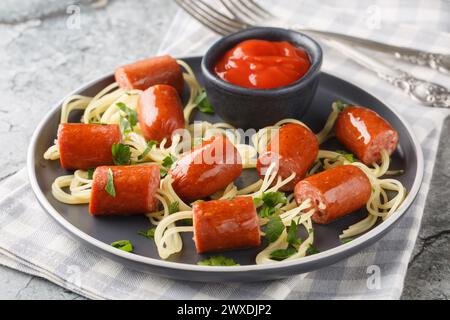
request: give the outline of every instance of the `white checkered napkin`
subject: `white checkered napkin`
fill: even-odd
[[[384,82],[336,52],[325,47],[325,57],[324,70],[356,84],[377,96],[400,112],[412,127],[421,142],[426,159],[425,177],[419,196],[411,208],[391,232],[371,247],[350,258],[329,267],[304,275],[295,276],[281,281],[269,281],[251,284],[234,283],[220,284],[207,284],[168,280],[132,270],[99,255],[72,238],[40,208],[32,192],[24,169],[0,185],[0,263],[27,273],[40,276],[89,298],[100,299],[310,299],[400,298],[408,262],[419,228],[430,180],[443,119],[449,112],[420,106]],[[410,45],[430,50],[445,50],[450,38],[449,34],[444,32],[450,30],[450,3],[442,1],[380,1],[374,2],[352,1],[336,4],[332,1],[321,1],[320,5],[313,1],[283,1],[275,7],[274,1],[260,1],[267,7],[288,20],[327,30],[365,36],[389,43]],[[217,37],[182,12],[179,11],[159,52],[180,56],[196,54],[202,54]],[[409,71],[428,79],[443,83],[449,80],[433,71],[408,66]],[[375,20],[373,29],[367,27],[366,20],[360,15],[369,15],[378,8],[382,13],[379,28]],[[381,276],[381,283],[371,282],[368,273],[379,272]],[[400,64],[386,58],[386,62]]]

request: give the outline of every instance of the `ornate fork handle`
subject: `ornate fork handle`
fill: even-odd
[[[450,54],[435,53],[403,47],[400,47],[379,42],[372,40],[359,38],[357,37],[326,31],[312,30],[296,26],[295,29],[321,37],[326,37],[347,42],[351,44],[360,46],[369,49],[393,55],[397,59],[406,61],[410,63],[429,67],[445,74],[450,74]]]
[[[343,42],[339,42],[330,39],[326,39],[325,42],[332,47],[338,50],[342,53],[373,72],[383,79],[395,86],[401,89],[416,100],[428,106],[442,108],[450,108],[450,92],[443,86],[420,79],[402,70],[397,69],[380,61],[379,60],[364,53]]]
[[[432,53],[424,52],[399,52],[401,51],[395,53],[395,57],[402,60],[415,64],[423,66],[428,66],[443,73],[450,73],[450,56],[448,55]]]
[[[450,92],[444,87],[438,84],[428,82],[424,80],[418,79],[411,75],[405,72],[400,72],[398,76],[384,73],[378,72],[378,76],[404,91],[412,97],[422,103],[428,106],[442,108],[450,108]]]

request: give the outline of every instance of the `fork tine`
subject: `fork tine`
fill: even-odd
[[[255,3],[253,2],[251,5],[250,1],[246,0],[229,0],[236,3],[241,6],[242,10],[247,12],[261,22],[261,20],[267,19],[269,17],[267,14],[260,11],[260,7]]]
[[[248,13],[244,10],[243,10],[231,0],[219,0],[226,9],[237,19],[248,24],[253,24],[258,22],[259,21],[258,17],[256,20],[254,16],[248,15]]]
[[[274,16],[274,15],[261,6],[256,2],[253,0],[248,0],[244,2],[249,9],[253,8],[256,12],[257,10],[260,16],[261,14],[261,17],[268,18],[270,18]],[[239,1],[243,2],[240,0],[239,0]]]
[[[216,33],[220,35],[226,35],[233,32],[238,31],[238,28],[232,27],[226,24],[221,23],[203,10],[199,9],[192,1],[179,0],[175,0],[178,5],[190,15],[199,22],[209,29]]]
[[[244,23],[240,21],[236,21],[236,20],[229,17],[214,8],[203,0],[191,0],[191,2],[197,3],[200,5],[199,8],[202,7],[204,12],[209,15],[213,16],[219,20],[224,24],[228,26],[237,28],[242,29],[247,27],[248,26]]]
[[[218,34],[223,35],[229,34],[231,31],[227,28],[223,26],[214,19],[208,15],[203,12],[198,10],[196,5],[191,2],[193,1],[180,0],[176,0],[176,3],[195,19],[209,29]]]
[[[261,11],[261,8],[257,4],[253,2],[249,2],[248,0],[220,0],[224,7],[237,19],[245,23],[250,25],[261,24],[267,19],[271,17],[267,11]]]

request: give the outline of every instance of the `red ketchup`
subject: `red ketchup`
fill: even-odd
[[[281,42],[277,42],[261,40],[247,40],[239,44],[227,52],[219,61],[215,67],[215,71],[218,76],[224,80],[237,86],[254,89],[271,89],[286,86],[291,84],[302,78],[307,72],[311,65],[307,52],[304,49],[295,47],[290,43],[285,41]]]

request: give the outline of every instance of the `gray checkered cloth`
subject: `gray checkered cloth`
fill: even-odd
[[[392,231],[374,245],[359,253],[332,266],[304,275],[295,276],[279,281],[269,281],[250,284],[234,283],[209,284],[170,280],[135,271],[101,256],[72,238],[42,210],[35,199],[24,169],[0,185],[0,264],[47,279],[88,298],[103,299],[398,299],[401,294],[408,263],[418,234],[435,158],[442,121],[448,111],[423,107],[339,53],[324,46],[325,54],[323,70],[356,84],[379,97],[398,111],[410,125],[420,141],[425,155],[425,174],[424,181],[416,201]],[[332,1],[295,1],[278,1],[260,1],[274,13],[293,23],[323,30],[329,30],[374,39],[383,42],[448,53],[450,40],[450,1],[347,1],[336,4]],[[174,20],[160,51],[178,56],[201,54],[218,37],[180,11]],[[404,66],[411,72],[424,78],[449,85],[448,78],[434,71],[403,64],[386,57],[385,61],[400,67]],[[368,285],[373,266],[377,266],[381,276],[380,286]]]

